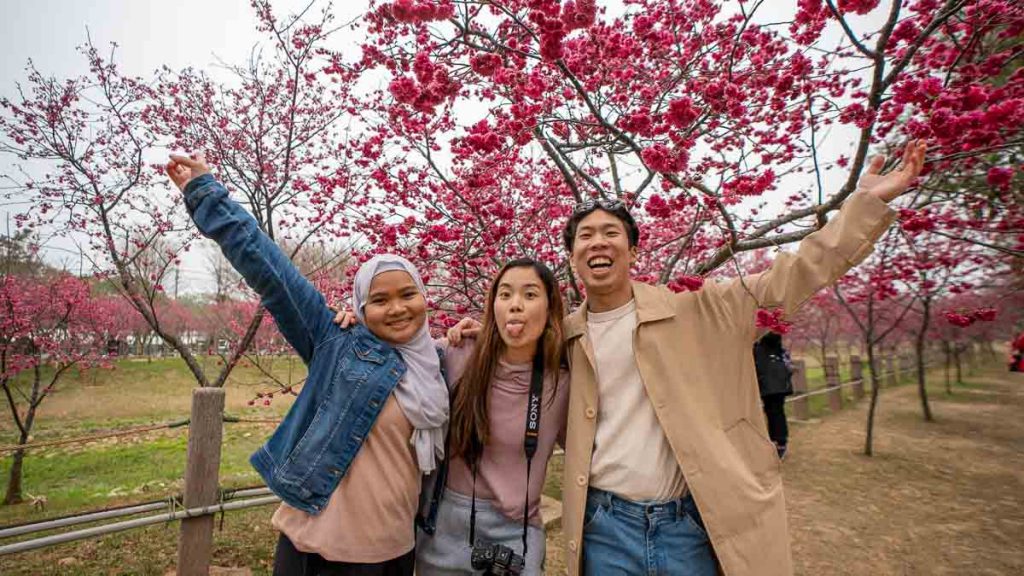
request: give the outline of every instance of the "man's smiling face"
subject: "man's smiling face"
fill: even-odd
[[[630,246],[624,223],[617,216],[598,208],[588,215],[579,222],[574,238],[571,259],[573,266],[586,288],[588,295],[607,295],[630,289],[630,269],[636,258],[636,248]]]

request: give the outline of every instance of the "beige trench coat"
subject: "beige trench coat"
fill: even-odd
[[[875,242],[895,219],[895,212],[879,199],[858,191],[849,197],[835,219],[804,239],[795,253],[781,253],[766,272],[718,284],[709,282],[699,291],[676,294],[662,287],[633,283],[637,320],[634,342],[636,359],[643,384],[700,511],[725,576],[768,576],[792,574],[792,563],[779,460],[767,433],[758,392],[752,353],[757,308],[783,308],[788,315],[820,289],[831,284],[871,253]],[[566,334],[571,370],[571,384],[563,494],[563,520],[569,575],[580,575],[583,520],[599,406],[592,349],[587,338],[586,305],[567,318]]]

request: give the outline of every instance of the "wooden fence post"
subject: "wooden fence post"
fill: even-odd
[[[885,356],[886,374],[886,379],[885,384],[888,386],[896,386],[898,383],[898,374],[897,374],[895,358],[894,354],[891,353]]]
[[[834,356],[828,356],[825,359],[824,371],[825,370],[826,385],[828,389],[827,393],[830,411],[837,414],[842,408],[842,389],[840,388],[839,367],[838,358]]]
[[[794,372],[792,376],[794,395],[799,396],[807,393],[806,366],[804,360],[797,359],[792,361]],[[809,417],[809,401],[807,397],[800,398],[798,397],[793,399],[790,403],[792,407],[792,415],[795,420],[807,420]]]
[[[850,371],[851,379],[855,382],[852,384],[854,400],[858,401],[864,397],[865,392],[863,368],[863,364],[861,358],[855,355],[851,355],[849,359],[850,365]]]
[[[186,465],[183,502],[185,509],[216,504],[219,497],[219,469],[223,431],[223,412],[225,400],[225,389],[218,387],[202,387],[193,390]],[[213,515],[182,519],[178,545],[177,576],[208,576],[210,567],[214,521]]]

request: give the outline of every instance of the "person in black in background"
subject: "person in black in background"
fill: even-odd
[[[767,421],[769,436],[776,446],[780,458],[785,457],[788,440],[788,426],[784,408],[785,398],[793,393],[792,378],[792,371],[789,354],[783,347],[781,334],[768,331],[754,346],[754,358],[760,393]]]

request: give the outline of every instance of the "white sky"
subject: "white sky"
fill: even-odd
[[[146,76],[165,64],[175,70],[191,65],[215,74],[217,62],[239,63],[246,60],[251,49],[263,39],[256,31],[254,11],[247,0],[177,0],[173,2],[157,2],[153,0],[0,0],[3,12],[0,22],[0,96],[14,96],[16,82],[23,81],[25,64],[30,58],[43,74],[67,77],[85,73],[87,63],[74,49],[85,42],[87,31],[96,46],[102,48],[115,41],[119,46],[117,62],[125,73]],[[192,251],[183,264],[183,290],[208,290],[210,285],[201,255]],[[47,261],[77,271],[79,264],[78,250],[68,239],[48,242],[43,254]],[[834,129],[822,150],[822,158],[832,160],[853,147],[853,131]],[[795,9],[796,0],[768,0],[759,17],[762,22],[790,20]],[[366,10],[365,0],[340,0],[333,3],[337,22],[346,22]],[[884,16],[884,9],[864,17],[851,19],[856,30],[875,29]],[[304,7],[308,0],[275,0],[275,11],[283,15]],[[833,171],[825,179],[826,193],[837,188],[844,175]],[[823,46],[833,46],[841,33],[835,25],[826,30]],[[350,51],[358,51],[357,38],[346,37],[344,31],[335,36],[335,42],[351,45]],[[18,210],[17,206],[0,206],[0,227],[5,227],[7,218]],[[600,5],[615,5],[608,12],[621,10],[618,0],[604,0]],[[0,172],[5,172],[11,159],[0,157]]]

